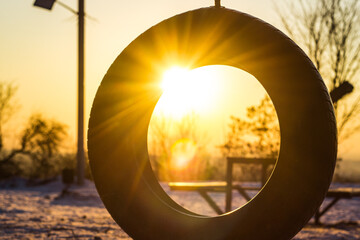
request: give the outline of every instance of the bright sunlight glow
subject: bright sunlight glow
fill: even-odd
[[[213,96],[216,92],[216,82],[210,71],[203,68],[198,68],[193,70],[189,70],[185,68],[177,67],[172,67],[164,72],[161,87],[163,91],[163,94],[157,105],[157,110],[162,112],[175,118],[179,118],[191,112],[201,112],[210,108]]]
[[[179,140],[175,142],[171,148],[171,162],[172,168],[177,170],[181,170],[187,167],[188,167],[188,165],[195,156],[197,151],[197,146],[195,142],[189,139],[179,139]]]
[[[176,92],[176,89],[180,88],[185,88],[185,84],[189,84],[190,70],[184,68],[178,67],[172,67],[164,72],[162,81],[161,86],[164,91],[169,91]]]

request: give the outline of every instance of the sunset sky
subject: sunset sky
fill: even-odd
[[[70,135],[69,146],[75,146],[76,121],[77,71],[77,17],[73,14],[55,3],[51,12],[33,6],[34,0],[13,0],[0,2],[0,81],[11,81],[19,86],[17,97],[21,108],[15,116],[6,133],[7,137],[11,138],[18,134],[29,115],[33,113],[42,113],[46,116],[56,119],[68,125]],[[93,99],[100,82],[110,65],[126,46],[140,34],[159,22],[176,14],[197,8],[210,6],[215,3],[211,0],[135,0],[131,1],[113,0],[102,1],[94,0],[86,0],[85,5],[86,13],[92,17],[86,20],[86,72],[85,76],[86,100],[86,127]],[[194,70],[208,80],[207,89],[209,95],[203,97],[209,105],[200,102],[196,110],[202,109],[201,116],[202,120],[207,119],[203,124],[209,129],[217,129],[209,132],[210,137],[220,139],[226,132],[226,124],[230,114],[239,115],[244,114],[246,105],[257,104],[265,92],[256,79],[241,70],[230,67],[223,67],[217,66]],[[281,28],[271,0],[223,0],[222,5],[226,7],[249,13]],[[360,149],[356,146],[360,139],[359,133],[340,148],[343,159],[360,160]],[[77,0],[61,0],[66,4],[77,10]]]

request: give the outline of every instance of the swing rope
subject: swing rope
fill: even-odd
[[[220,8],[221,7],[220,0],[215,0],[215,6],[216,8]]]

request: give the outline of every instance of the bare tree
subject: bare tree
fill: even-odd
[[[31,177],[35,178],[42,177],[46,177],[50,175],[55,169],[53,159],[59,151],[62,142],[67,134],[66,131],[66,126],[63,124],[54,120],[47,119],[40,115],[37,114],[30,117],[29,121],[25,129],[22,134],[21,141],[21,148],[19,149],[20,153],[24,154],[28,154],[32,160],[32,163],[35,167],[36,171],[33,172]]]
[[[21,135],[19,147],[12,149],[4,149],[4,142],[3,138],[5,125],[11,118],[18,108],[18,105],[15,99],[18,87],[11,82],[0,82],[0,179],[14,174],[18,174],[19,169],[14,159],[18,155],[27,155],[31,160],[37,173],[42,173],[45,177],[50,167],[50,160],[58,153],[61,143],[66,135],[66,126],[61,123],[51,120],[45,118],[39,114],[31,116],[27,125]]]
[[[171,123],[167,119],[165,115],[158,116],[154,116],[149,125],[149,147],[148,145],[150,156],[150,160],[154,171],[158,178],[162,180],[162,178],[167,179],[169,178],[166,173],[163,173],[162,169],[169,169],[169,161],[170,151],[171,145],[173,141],[170,134],[171,130]]]
[[[3,128],[4,126],[9,120],[13,115],[18,106],[16,102],[15,95],[18,89],[18,87],[12,83],[10,82],[0,82],[0,152],[1,152],[4,146],[3,145]]]
[[[230,119],[229,129],[225,143],[220,147],[225,157],[231,156],[233,157],[268,158],[276,158],[278,154],[280,146],[280,130],[275,109],[268,95],[264,96],[259,105],[247,107],[246,117],[239,117],[231,116]],[[236,175],[239,181],[259,181],[261,178],[261,167],[259,166],[250,164],[238,166],[234,171],[238,173]],[[267,170],[269,174],[272,170],[271,166]]]
[[[280,8],[276,6],[278,14],[284,27],[292,39],[300,45],[307,53],[312,60],[324,79],[332,95],[338,125],[339,141],[342,142],[348,138],[360,128],[358,118],[360,114],[360,96],[343,97],[352,92],[353,88],[356,84],[359,76],[360,62],[360,1],[356,0],[300,0],[298,1],[285,1],[284,7]]]
[[[266,95],[257,106],[251,106],[247,108],[247,113],[246,118],[231,116],[231,121],[229,125],[230,130],[228,133],[226,142],[221,147],[225,156],[259,157],[276,157],[278,153],[280,144],[280,133],[279,126],[275,109],[269,97]]]

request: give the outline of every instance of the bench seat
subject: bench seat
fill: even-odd
[[[212,192],[224,192],[226,191],[227,183],[224,181],[206,181],[204,182],[198,181],[194,182],[169,182],[168,184],[171,190],[192,191],[197,191],[202,190]],[[232,188],[236,190],[240,187],[244,190],[252,191],[256,191],[260,190],[260,187],[256,186],[247,186],[242,184],[236,183],[232,183]]]
[[[347,198],[360,197],[360,188],[332,188],[328,190],[327,197],[338,198]]]

